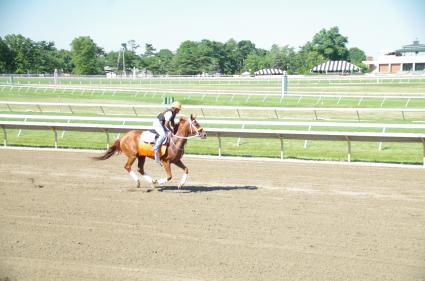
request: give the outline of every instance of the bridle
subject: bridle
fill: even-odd
[[[189,139],[197,137],[201,137],[200,131],[204,129],[201,127],[198,128],[194,125],[195,119],[194,119],[190,121],[190,135],[187,137],[178,136],[172,133],[172,137],[175,137],[179,139]]]
[[[173,133],[171,133],[170,143],[178,150],[184,151],[184,148],[181,148],[177,147],[177,146],[173,140],[173,137],[175,137],[179,139],[184,139],[186,140],[197,137],[201,137],[200,131],[204,129],[201,127],[197,128],[194,124],[195,119],[194,119],[190,121],[190,135],[187,137],[178,136]],[[195,131],[195,135],[194,133]]]

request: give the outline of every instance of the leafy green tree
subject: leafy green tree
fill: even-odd
[[[234,39],[230,39],[224,44],[223,49],[225,60],[223,63],[224,74],[235,74],[237,70],[238,52],[238,47],[237,43]]]
[[[9,48],[11,52],[12,61],[11,64],[11,69],[16,73],[22,74],[25,73],[32,73],[36,71],[34,71],[35,59],[35,46],[34,42],[30,39],[21,35],[11,34],[5,36],[5,41]]]
[[[155,66],[156,72],[154,73],[161,74],[169,74],[172,72],[173,64],[173,59],[174,55],[170,50],[166,49],[162,49],[156,54],[155,58],[156,58],[155,64],[156,62],[156,68]]]
[[[362,62],[366,60],[366,56],[365,52],[360,49],[356,47],[354,47],[349,49],[349,61],[354,64],[360,68],[362,72],[367,72],[367,65],[363,64]]]
[[[270,58],[269,53],[267,50],[261,49],[255,49],[249,54],[248,54],[245,65],[245,70],[250,72],[252,74],[256,71],[261,70],[259,69],[269,68],[271,63],[270,62]]]
[[[103,66],[97,62],[99,58],[103,53],[103,50],[95,44],[95,43],[91,38],[87,36],[82,37],[78,37],[74,39],[71,44],[72,60],[74,66],[73,72],[80,75],[83,74],[100,74],[103,70]]]
[[[9,47],[4,40],[0,37],[0,73],[11,73],[13,72],[12,65],[12,61],[13,59],[11,51]]]
[[[236,60],[236,73],[242,73],[245,67],[245,61],[250,53],[256,49],[254,43],[253,43],[249,40],[242,40],[237,43]]]
[[[319,52],[315,51],[310,51],[305,49],[301,49],[296,55],[293,61],[293,65],[289,67],[295,70],[293,73],[308,74],[313,67],[326,61],[326,57],[325,59]]]
[[[36,73],[53,73],[55,69],[60,68],[60,58],[59,53],[55,47],[53,42],[41,41],[34,43],[34,63],[33,68]]]
[[[199,52],[198,43],[193,41],[183,41],[180,45],[176,52],[176,54],[174,58],[174,62],[176,74],[183,75],[194,75],[200,73],[199,56]]]
[[[59,69],[65,73],[72,73],[74,66],[72,63],[72,55],[71,51],[62,49],[58,51],[57,52],[59,63],[57,69]]]
[[[324,29],[315,34],[311,43],[309,42],[305,45],[304,50],[314,52],[316,52],[320,55],[329,60],[344,60],[348,59],[349,52],[348,51],[345,44],[348,43],[348,39],[340,34],[338,27],[333,27],[328,30]]]
[[[153,46],[152,44],[148,43],[146,43],[145,46],[145,51],[144,56],[148,57],[150,56],[154,56],[156,51],[156,50]]]

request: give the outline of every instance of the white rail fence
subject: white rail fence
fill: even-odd
[[[234,129],[210,128],[205,130],[209,136],[214,136],[218,138],[218,155],[221,156],[222,147],[221,142],[221,138],[227,137],[244,138],[255,138],[276,139],[280,139],[280,158],[284,159],[284,139],[289,140],[314,140],[343,141],[347,142],[347,161],[351,163],[351,141],[381,142],[399,142],[422,143],[423,147],[423,162],[425,167],[425,134],[401,133],[386,133],[330,132],[306,131],[280,130]],[[4,137],[4,146],[8,145],[7,129],[47,130],[53,131],[55,140],[55,148],[58,148],[58,131],[98,132],[102,132],[106,134],[107,147],[110,141],[109,133],[123,133],[135,129],[140,129],[144,130],[152,128],[149,126],[112,125],[104,124],[80,124],[58,123],[34,122],[4,121],[0,121],[0,127],[2,128]]]
[[[387,100],[396,99],[406,100],[405,106],[406,108],[412,99],[425,99],[425,93],[402,93],[398,92],[392,93],[387,93],[383,95],[379,93],[369,92],[354,93],[348,92],[331,92],[327,91],[323,92],[305,92],[291,93],[283,96],[278,86],[275,91],[260,89],[262,90],[234,89],[210,89],[192,90],[185,88],[140,88],[134,87],[134,88],[114,86],[112,87],[104,87],[85,85],[57,86],[59,85],[12,85],[0,86],[0,92],[4,92],[7,88],[12,89],[17,88],[19,94],[22,90],[24,93],[35,89],[34,93],[47,93],[47,90],[53,90],[53,93],[64,93],[68,90],[72,95],[77,91],[81,91],[83,95],[86,94],[92,95],[100,92],[102,96],[108,93],[114,96],[123,93],[129,93],[133,95],[133,98],[139,97],[156,96],[160,95],[162,98],[166,95],[179,94],[185,94],[189,100],[192,96],[200,96],[202,101],[207,97],[214,96],[217,102],[223,96],[231,96],[230,101],[237,97],[244,97],[246,102],[255,97],[260,97],[263,103],[270,98],[279,98],[281,103],[287,98],[297,98],[298,105],[302,99],[313,98],[317,99],[316,104],[323,104],[326,98],[338,99],[337,104],[341,103],[343,99],[358,99],[358,106],[366,99],[378,99],[382,100],[380,105],[383,106]]]
[[[414,129],[425,130],[425,124],[402,124],[380,123],[358,123],[336,122],[310,122],[288,121],[266,121],[232,120],[202,120],[202,125],[237,126],[241,126],[243,130],[246,126],[254,126],[258,127],[263,126],[267,128],[274,127],[308,127],[308,131],[310,131],[314,128],[326,127],[339,128],[345,128],[356,129],[360,128],[365,129],[381,129],[383,134],[389,129],[403,129],[410,130]],[[142,124],[152,124],[155,119],[151,118],[105,117],[73,116],[36,115],[14,114],[0,114],[0,119],[24,119],[24,123],[28,120],[46,120],[67,121],[68,124],[72,121],[97,122],[108,122],[121,123],[124,125],[130,122]],[[377,148],[382,151],[382,141]],[[304,148],[307,148],[307,140],[305,140]],[[21,136],[21,130],[20,129],[17,136]],[[240,138],[237,139],[237,146],[240,142]],[[61,133],[63,139],[65,131]]]
[[[403,120],[406,120],[406,113],[425,113],[425,108],[348,108],[341,108],[335,107],[331,108],[319,107],[275,107],[245,106],[218,106],[196,105],[185,105],[184,108],[188,110],[195,110],[200,113],[205,120],[207,118],[207,113],[213,111],[220,111],[236,118],[241,119],[244,112],[269,112],[265,119],[272,117],[278,119],[285,119],[285,113],[300,113],[311,112],[315,120],[319,119],[319,113],[327,112],[338,113],[352,113],[358,121],[362,120],[360,114],[367,113],[380,113],[399,112]],[[156,109],[163,110],[167,105],[141,105],[119,104],[94,104],[72,103],[33,102],[0,101],[0,105],[6,108],[10,112],[19,112],[23,110],[16,110],[16,107],[28,107],[27,111],[32,111],[35,109],[41,113],[46,112],[50,113],[55,112],[59,112],[63,113],[63,109],[66,108],[68,113],[74,114],[76,110],[98,108],[98,114],[107,115],[107,110],[116,109],[124,109],[136,116],[155,116],[147,114],[139,114],[138,110],[149,109]],[[222,115],[220,116],[208,116],[210,118],[227,118]],[[57,111],[50,108],[59,108]]]

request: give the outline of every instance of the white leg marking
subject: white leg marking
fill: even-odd
[[[135,182],[138,182],[139,181],[137,176],[134,171],[130,171],[129,173],[131,177],[132,177]]]
[[[183,186],[185,183],[188,177],[188,174],[186,173],[184,173],[181,179],[179,186],[178,186],[179,188]]]
[[[146,173],[141,176],[149,183],[153,183],[153,180],[151,176]]]
[[[167,178],[163,178],[158,180],[158,184],[163,184],[169,181],[168,180]]]

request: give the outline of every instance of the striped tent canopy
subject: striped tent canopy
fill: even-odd
[[[256,70],[255,75],[279,75],[283,74],[283,71],[279,69],[262,69],[257,71]]]
[[[314,67],[311,71],[314,72],[326,72],[324,73],[333,72],[356,72],[360,71],[359,67],[353,64],[346,61],[328,61],[326,62],[321,64]]]

